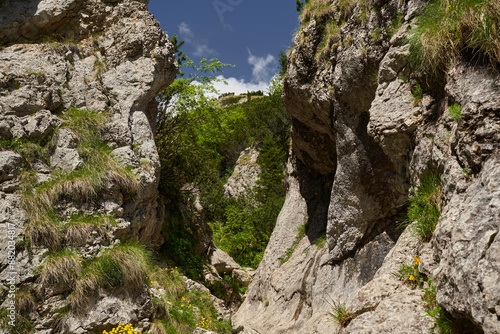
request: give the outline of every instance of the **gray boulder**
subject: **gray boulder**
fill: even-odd
[[[241,266],[234,261],[227,253],[216,247],[212,244],[210,248],[208,249],[207,253],[207,257],[208,263],[216,269],[218,274],[230,274],[236,269],[241,269]]]
[[[59,168],[67,172],[71,172],[82,166],[84,162],[76,149],[60,147],[57,147],[53,153],[50,158],[50,162],[51,166],[55,168]]]
[[[8,151],[0,151],[0,182],[12,179],[22,170],[23,165],[23,161],[22,157],[18,154],[14,152]]]

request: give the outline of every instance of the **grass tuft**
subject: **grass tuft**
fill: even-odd
[[[441,214],[442,205],[440,197],[441,195],[441,175],[433,173],[422,175],[421,183],[413,192],[412,196],[409,200],[409,206],[407,216],[400,226],[405,227],[413,223],[412,227],[416,235],[423,241],[429,241],[434,231]]]
[[[427,3],[417,21],[417,25],[411,30],[409,40],[413,63],[417,68],[436,76],[447,69],[464,51],[479,57],[485,57],[493,63],[500,62],[500,3],[496,0],[434,0]]]
[[[318,21],[322,21],[326,18],[332,16],[334,13],[335,9],[332,5],[332,0],[316,0],[314,1],[310,1],[304,6],[303,10],[300,15],[301,24],[305,24],[314,19],[314,20]]]
[[[336,21],[330,20],[325,26],[324,30],[322,34],[322,39],[318,45],[316,51],[315,58],[317,62],[327,60],[327,55],[329,54],[330,50],[334,48],[339,45],[339,41],[341,40],[340,31],[345,22],[344,22],[339,25]]]
[[[458,122],[459,121],[462,119],[462,113],[461,115],[462,107],[457,103],[454,104],[448,107],[448,108],[447,112],[449,117],[453,120]]]
[[[423,96],[423,91],[421,86],[417,81],[413,86],[411,91],[412,97],[412,101],[414,106],[416,106],[421,103]]]
[[[82,269],[81,259],[78,253],[72,249],[66,249],[62,251],[51,253],[47,258],[44,265],[39,279],[42,286],[63,286],[68,289],[74,286],[75,279],[78,276]]]
[[[322,235],[314,240],[313,243],[315,245],[319,248],[323,248],[326,243],[327,239],[326,233],[325,235]]]
[[[114,217],[110,215],[73,215],[69,221],[61,226],[65,232],[64,234],[65,244],[73,246],[82,246],[86,244],[92,232],[97,232],[98,237],[106,237],[105,230],[111,226],[116,225],[116,221]]]
[[[356,314],[352,312],[350,312],[344,304],[332,300],[331,305],[331,312],[327,313],[342,327],[346,327],[356,316]]]
[[[27,234],[33,245],[47,246],[51,249],[57,249],[62,245],[62,239],[73,240],[75,245],[82,244],[84,236],[94,227],[81,225],[77,230],[75,226],[70,226],[65,236],[62,230],[58,228],[58,223],[64,217],[58,217],[57,212],[58,205],[70,201],[77,203],[92,203],[98,198],[99,194],[112,184],[117,185],[125,193],[134,195],[141,186],[137,178],[128,167],[124,167],[114,160],[110,154],[112,150],[101,138],[105,123],[110,119],[106,113],[100,113],[82,109],[70,108],[62,116],[64,122],[61,126],[69,129],[77,135],[79,139],[77,149],[84,162],[82,167],[69,173],[64,171],[58,170],[53,171],[51,180],[35,186],[26,193],[22,200],[22,205],[30,217],[26,228]]]
[[[134,242],[128,242],[117,246],[111,249],[108,249],[85,265],[76,281],[74,289],[70,300],[73,311],[84,312],[90,304],[92,298],[96,296],[101,288],[112,292],[115,288],[125,287],[131,291],[138,291],[145,283],[150,263],[150,254],[143,246]]]

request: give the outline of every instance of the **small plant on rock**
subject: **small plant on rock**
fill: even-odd
[[[411,92],[412,94],[412,101],[414,106],[418,105],[422,100],[423,96],[423,93],[421,85],[417,82],[412,88]]]
[[[441,193],[441,176],[434,173],[424,174],[420,184],[413,192],[412,196],[409,200],[409,206],[406,219],[401,224],[402,228],[414,223],[412,226],[416,235],[423,241],[429,241],[434,231],[441,214],[441,207],[442,205],[440,197]]]
[[[345,305],[339,302],[332,300],[331,305],[331,312],[328,313],[340,326],[345,327],[355,318],[356,314],[352,312],[349,311]]]
[[[134,325],[130,324],[126,325],[122,323],[117,327],[114,328],[110,331],[109,332],[105,330],[101,333],[104,334],[141,334],[142,331],[136,331],[133,326]]]
[[[400,268],[395,275],[397,277],[414,287],[418,287],[422,288],[425,282],[425,278],[419,271],[418,266],[420,262],[420,257],[416,256],[413,261],[414,264],[408,265],[401,263]]]
[[[449,106],[447,111],[450,118],[458,122],[459,121],[462,119],[462,113],[461,115],[462,108],[458,103],[452,104],[454,105]]]

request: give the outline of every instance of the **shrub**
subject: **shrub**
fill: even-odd
[[[434,0],[427,3],[417,21],[417,25],[410,32],[409,43],[414,65],[418,68],[435,75],[446,70],[450,63],[464,51],[470,52],[475,56],[486,57],[492,62],[500,62],[500,3],[496,0]]]
[[[224,334],[232,333],[232,326],[226,321],[218,321],[219,314],[213,304],[211,296],[205,292],[197,289],[187,290],[183,277],[176,268],[164,268],[156,267],[149,274],[150,286],[156,289],[163,289],[160,297],[156,296],[152,298],[153,306],[155,310],[155,319],[151,328],[151,333],[192,333],[194,328],[199,327],[219,333]]]

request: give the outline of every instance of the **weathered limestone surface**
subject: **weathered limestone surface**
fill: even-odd
[[[164,209],[157,203],[160,163],[154,140],[155,114],[153,99],[158,92],[172,82],[177,72],[173,48],[167,36],[147,9],[147,0],[107,0],[87,1],[65,0],[41,0],[15,1],[7,0],[0,3],[0,139],[19,143],[33,142],[46,147],[48,156],[47,163],[37,158],[27,159],[9,150],[0,152],[0,220],[1,238],[7,237],[7,224],[15,224],[18,241],[22,239],[26,217],[20,206],[22,191],[18,177],[23,177],[23,171],[31,170],[37,183],[47,182],[58,169],[68,172],[78,170],[84,161],[76,148],[80,138],[68,129],[59,127],[63,122],[62,113],[71,107],[109,113],[110,118],[102,135],[105,141],[114,149],[111,156],[125,167],[129,167],[139,180],[136,192],[110,181],[95,201],[72,203],[70,199],[58,204],[58,209],[69,216],[78,211],[88,214],[103,213],[113,214],[119,225],[103,230],[91,232],[89,238],[81,238],[82,256],[89,258],[96,256],[103,248],[129,238],[134,238],[153,247],[159,247],[163,242],[160,232]],[[40,313],[35,319],[36,333],[96,333],[109,326],[124,323],[147,321],[152,312],[147,290],[130,295],[103,295],[89,311],[90,317],[71,317],[64,326],[59,318],[53,315],[55,310],[67,306],[68,300],[55,292],[35,311]],[[18,286],[25,287],[37,281],[38,274],[35,270],[46,250],[36,248],[29,252],[25,250],[17,252]],[[5,286],[7,277],[6,240],[1,239],[0,282]],[[5,290],[1,291],[1,300],[5,299]]]
[[[260,167],[256,162],[260,152],[260,147],[251,146],[241,152],[236,164],[233,172],[223,187],[225,196],[238,198],[238,197],[243,195],[254,187],[258,179],[258,175],[261,171]]]
[[[332,0],[329,15],[311,20],[297,32],[285,80],[283,98],[287,109],[293,116],[293,146],[287,174],[288,190],[286,199],[263,259],[249,288],[247,299],[233,318],[236,325],[244,327],[244,333],[424,333],[433,326],[432,318],[426,317],[421,289],[413,289],[395,276],[402,263],[411,264],[415,256],[421,256],[420,270],[437,284],[437,301],[456,318],[466,318],[479,330],[489,333],[500,333],[499,301],[500,259],[498,241],[499,218],[500,76],[489,64],[472,64],[463,59],[448,71],[445,84],[436,83],[418,100],[411,96],[419,79],[422,84],[427,78],[414,77],[408,49],[403,43],[409,26],[423,4],[419,1],[373,1],[376,11],[362,12],[361,6],[355,5],[342,28],[329,49],[319,51],[322,30],[328,20],[343,20],[338,1]],[[423,243],[416,238],[410,225],[404,232],[396,229],[412,186],[418,185],[422,176],[430,171],[442,174],[442,214],[431,242]],[[361,313],[342,329],[330,316],[333,301],[344,305],[352,312]],[[447,111],[455,102],[462,106],[462,120],[452,120]],[[398,12],[404,20],[398,32],[390,32],[391,25]],[[313,242],[326,233],[326,244],[318,246]],[[297,231],[305,223],[308,227],[303,238]],[[363,12],[367,19],[357,19]]]

